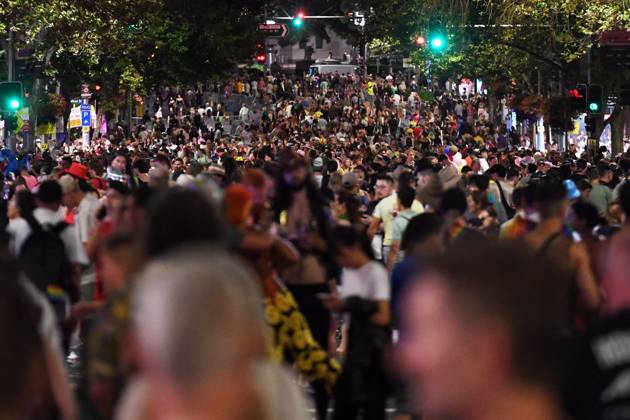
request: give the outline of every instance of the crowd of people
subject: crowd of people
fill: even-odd
[[[6,344],[0,352],[0,418],[127,419],[327,419],[385,419],[390,405],[397,419],[565,419],[621,419],[630,417],[630,316],[630,288],[627,259],[630,255],[630,155],[610,156],[606,150],[534,150],[528,139],[496,122],[484,95],[425,89],[413,75],[379,77],[331,74],[302,79],[278,77],[236,78],[213,87],[221,99],[237,94],[251,98],[232,111],[221,100],[204,102],[203,94],[159,95],[151,115],[130,134],[120,129],[85,146],[79,141],[41,147],[29,154],[0,153],[3,174],[0,213],[3,229],[0,333]],[[71,382],[65,361],[79,358],[82,373]]]

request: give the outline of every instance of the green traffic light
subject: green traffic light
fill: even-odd
[[[303,20],[301,18],[297,17],[295,18],[294,18],[292,22],[293,26],[297,27],[301,27],[303,23]]]
[[[11,99],[9,102],[9,106],[12,110],[16,110],[20,107],[20,103],[19,100],[15,99]]]
[[[430,46],[433,51],[438,52],[442,51],[446,46],[447,42],[445,38],[441,35],[434,35],[430,40]]]
[[[595,112],[599,111],[599,104],[594,102],[591,102],[589,105],[589,110],[593,112]]]

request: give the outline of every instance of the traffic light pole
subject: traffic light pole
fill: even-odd
[[[306,20],[307,19],[348,19],[348,17],[346,16],[317,16],[305,15],[302,19]],[[276,20],[293,20],[294,18],[295,17],[290,17],[286,16],[288,17],[273,17],[269,19]]]
[[[7,81],[10,82],[14,80],[15,66],[14,41],[14,32],[9,29],[7,40]],[[4,135],[3,137],[4,145],[13,151],[16,151],[16,143],[14,139],[13,130],[10,131],[8,127],[9,121],[12,116],[12,112],[4,112]]]
[[[15,72],[15,62],[14,39],[14,32],[10,29],[8,33],[7,46],[7,81],[11,82],[14,78]]]

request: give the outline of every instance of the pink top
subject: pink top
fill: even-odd
[[[23,176],[24,179],[28,190],[32,192],[39,184],[39,183],[36,177],[31,175],[26,175],[28,176]]]

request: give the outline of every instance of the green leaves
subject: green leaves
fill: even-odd
[[[97,79],[114,87],[120,84],[130,85],[136,89],[144,89],[157,84],[197,82],[209,78],[214,74],[228,72],[236,62],[247,61],[256,43],[255,23],[263,5],[261,1],[233,0],[229,2],[214,0],[183,1],[177,0],[0,0],[0,33],[10,28],[15,32],[16,47],[34,49],[34,59],[45,63],[43,72],[46,76],[60,78],[66,87],[73,86],[78,89],[81,82]]]

